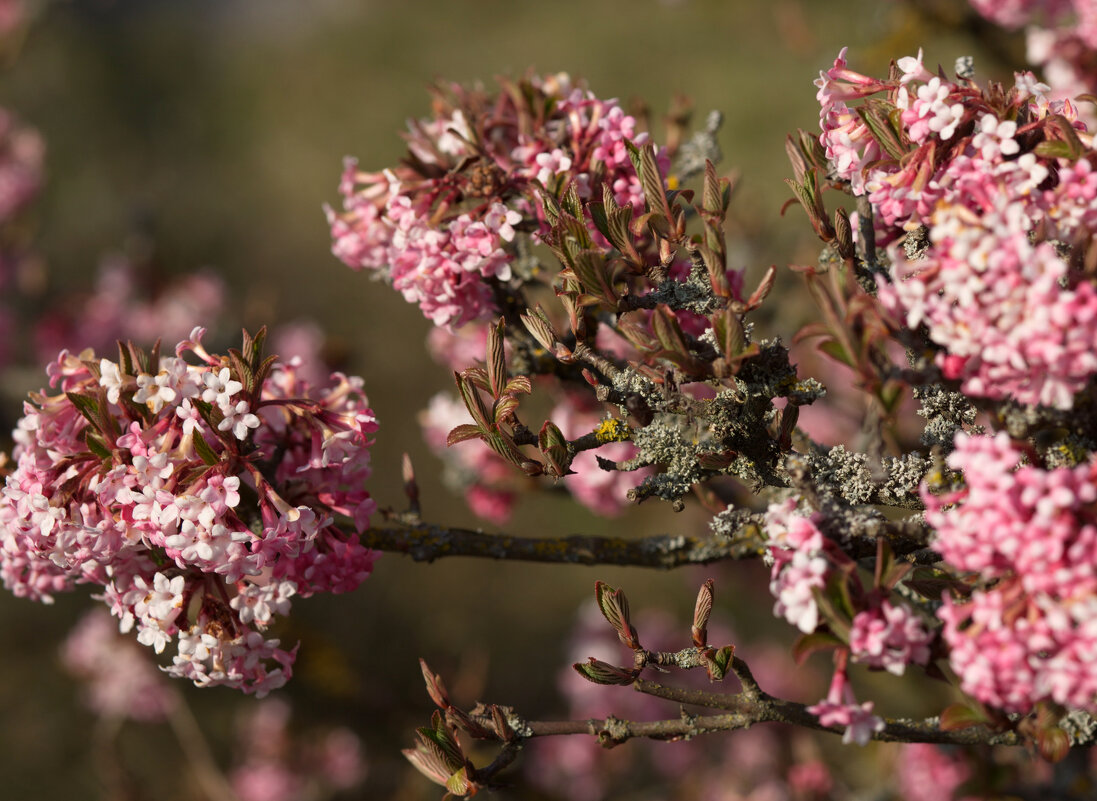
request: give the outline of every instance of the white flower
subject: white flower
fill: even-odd
[[[259,418],[250,412],[247,401],[241,400],[233,406],[222,407],[224,418],[218,425],[218,430],[226,431],[231,428],[235,437],[240,440],[246,439],[250,429],[257,428],[260,424]]]
[[[118,403],[123,380],[118,365],[104,358],[100,363],[100,375],[99,384],[107,389],[107,398],[110,403]]]

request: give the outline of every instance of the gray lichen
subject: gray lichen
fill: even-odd
[[[875,504],[907,508],[921,508],[917,489],[922,478],[932,466],[932,461],[916,452],[897,457],[885,457],[874,472],[866,454],[851,452],[839,445],[827,450],[820,450],[808,455],[808,467],[821,497],[839,498],[852,505]]]
[[[928,446],[939,446],[946,450],[951,450],[956,431],[965,430],[975,433],[982,433],[982,427],[975,425],[977,410],[970,400],[960,393],[951,391],[935,384],[914,387],[913,395],[920,404],[917,414],[926,419],[925,428],[921,436],[921,444]]]

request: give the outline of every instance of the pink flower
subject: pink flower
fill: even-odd
[[[885,600],[880,606],[860,612],[853,619],[850,636],[850,647],[854,661],[878,668],[883,668],[896,675],[903,675],[907,663],[926,664],[929,658],[929,644],[933,637],[926,629],[921,619],[904,605],[895,606]]]
[[[192,365],[181,356],[162,356],[154,374],[125,375],[122,366],[100,359],[96,376],[86,362],[61,354],[52,371],[68,395],[36,394],[17,430],[16,466],[0,492],[0,578],[16,595],[49,602],[54,592],[72,589],[78,583],[97,584],[123,632],[136,630],[138,641],[160,653],[173,643],[176,649],[167,672],[205,686],[222,684],[263,695],[288,680],[295,653],[259,633],[277,616],[288,613],[291,596],[351,590],[369,574],[374,554],[331,524],[337,513],[365,528],[374,503],[361,484],[369,474],[369,436],[377,427],[357,380],[336,374],[334,386],[317,394],[298,381],[289,367],[276,366],[257,390],[259,414],[250,411],[239,376],[203,350],[199,328],[176,351],[195,353],[203,363]],[[113,424],[93,424],[78,411],[72,397],[102,398]],[[219,410],[224,417],[219,426],[212,415]],[[196,413],[204,401],[208,415]],[[239,444],[250,432],[250,445]]]
[[[937,615],[945,624],[941,634],[950,647],[950,660],[964,690],[980,700],[1009,711],[1027,712],[1035,702],[1049,698],[1068,707],[1097,709],[1097,670],[1091,657],[1097,647],[1097,518],[1091,508],[1097,497],[1097,466],[1091,464],[1048,470],[1020,463],[1022,454],[1003,433],[993,437],[957,436],[948,466],[963,471],[965,488],[941,498],[922,491],[927,505],[926,520],[938,531],[935,546],[949,563],[964,571],[977,571],[994,584],[976,590],[965,604],[946,598]]]
[[[846,726],[842,741],[845,745],[854,742],[862,746],[866,745],[875,733],[883,731],[885,727],[884,721],[872,713],[873,702],[857,703],[844,671],[840,669],[835,672],[827,698],[812,706],[808,707],[807,711],[817,716],[822,726]]]

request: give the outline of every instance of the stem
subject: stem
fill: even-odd
[[[531,721],[526,723],[529,737],[586,734],[596,737],[604,746],[611,747],[636,738],[671,740],[694,737],[702,734],[748,728],[756,723],[773,722],[790,724],[841,735],[843,727],[823,727],[805,705],[794,702],[773,700],[764,704],[742,703],[737,711],[721,715],[695,716],[684,713],[680,718],[657,721],[635,722],[614,718],[560,721]],[[981,726],[951,731],[940,730],[938,718],[928,718],[920,721],[907,719],[885,719],[885,729],[872,733],[872,740],[910,743],[917,742],[958,745],[1020,745],[1024,741],[1014,732],[995,732]],[[687,703],[694,703],[686,698],[672,698],[669,694],[660,696]],[[678,691],[685,696],[696,691]]]
[[[757,523],[748,521],[736,528],[729,537],[696,537],[681,535],[656,535],[638,538],[611,537],[579,534],[557,537],[525,537],[425,523],[413,515],[389,512],[388,517],[398,525],[373,527],[358,535],[362,544],[374,550],[408,555],[416,562],[432,562],[440,558],[457,556],[556,564],[628,566],[666,569],[725,561],[759,558],[765,551],[764,539]],[[877,539],[885,538],[897,556],[906,556],[918,564],[938,562],[937,554],[926,550],[925,535],[916,538],[902,524],[875,520],[871,530],[845,533],[844,547],[857,558],[875,553]]]
[[[546,563],[631,566],[667,569],[693,564],[698,565],[727,560],[753,558],[761,555],[763,548],[758,527],[744,524],[730,539],[699,538],[676,535],[660,535],[634,539],[588,535],[575,535],[560,537],[523,537],[435,525],[408,519],[402,527],[373,527],[360,535],[362,544],[374,550],[406,554],[418,562],[431,562],[441,557],[460,556]]]
[[[238,797],[214,759],[209,745],[195,717],[183,698],[181,693],[177,693],[168,721],[192,769],[197,780],[210,801],[240,801]]]

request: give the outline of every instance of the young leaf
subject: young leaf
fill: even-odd
[[[721,681],[726,675],[733,661],[735,646],[729,645],[716,650],[710,649],[705,653],[706,668],[710,681]]]
[[[421,670],[428,693],[434,703],[443,710],[451,706],[446,689],[440,675],[433,673],[425,661],[422,657],[419,661]]]
[[[100,436],[96,435],[93,430],[89,428],[85,432],[85,441],[90,451],[103,460],[112,460],[112,454],[110,449]]]
[[[596,600],[601,611],[609,623],[617,632],[620,640],[627,646],[635,650],[640,648],[638,634],[631,624],[629,617],[629,608],[627,598],[622,590],[616,589],[598,580],[595,587]]]
[[[956,703],[943,710],[940,716],[940,727],[942,731],[953,731],[980,725],[988,724],[989,720],[983,710],[977,707],[963,703]]]
[[[691,634],[695,646],[702,647],[707,646],[707,624],[712,610],[714,595],[713,591],[714,585],[714,579],[709,579],[701,586],[696,600]]]
[[[507,372],[504,351],[504,318],[500,317],[496,322],[488,326],[487,357],[487,376],[493,397],[500,398],[504,393],[507,380]]]
[[[588,663],[576,663],[572,666],[580,675],[595,684],[627,686],[632,684],[638,675],[638,671],[617,667],[590,657]]]
[[[90,396],[82,395],[72,392],[66,392],[66,396],[72,404],[91,424],[95,430],[101,430],[100,417],[100,409],[98,401]]]
[[[485,430],[490,429],[490,416],[488,410],[476,387],[460,373],[454,372],[454,376],[461,396],[470,414],[480,429]]]
[[[450,447],[457,443],[480,437],[481,433],[481,429],[475,425],[471,424],[460,424],[450,431],[447,436],[446,445]]]
[[[211,466],[217,464],[220,460],[219,456],[216,454],[206,441],[200,431],[195,430],[193,437],[193,444],[198,455],[204,463]]]

